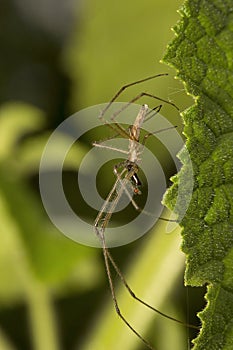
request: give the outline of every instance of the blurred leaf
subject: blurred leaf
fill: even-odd
[[[0,269],[3,273],[1,274],[0,297],[0,303],[7,304],[20,300],[24,300],[27,304],[29,308],[30,321],[30,325],[33,335],[33,342],[36,350],[41,350],[48,347],[49,349],[54,350],[58,349],[57,342],[57,336],[55,326],[52,307],[49,296],[48,290],[36,279],[29,263],[26,251],[22,240],[20,236],[20,232],[16,222],[12,218],[8,211],[7,204],[4,200],[4,198],[0,196],[0,205],[2,217],[0,223],[0,237],[1,241],[0,258]]]
[[[11,103],[1,109],[0,116],[1,135],[0,179],[1,186],[0,195],[0,210],[1,214],[0,227],[0,273],[1,277],[0,292],[0,305],[10,305],[23,300],[29,308],[30,326],[33,337],[32,341],[35,350],[41,350],[45,349],[58,350],[59,344],[53,310],[52,300],[50,294],[51,290],[61,293],[66,294],[71,290],[82,291],[99,283],[98,272],[97,250],[81,246],[66,238],[58,232],[48,220],[38,196],[31,189],[25,178],[25,173],[38,171],[40,158],[46,141],[45,135],[33,137],[32,132],[37,130],[43,125],[44,119],[42,112],[28,105],[19,103]],[[83,155],[83,149],[80,145],[72,148],[67,157],[65,167],[69,169],[76,169],[79,162]],[[67,141],[62,134],[52,155],[51,162],[56,157],[60,148],[65,145]],[[7,349],[7,342],[1,338],[2,346]]]
[[[12,136],[8,139],[4,137],[1,141],[4,158],[1,162],[0,176],[2,208],[1,213],[2,219],[0,259],[2,272],[1,277],[0,293],[3,298],[14,299],[22,295],[22,289],[20,283],[15,283],[17,276],[17,265],[14,255],[17,251],[20,257],[20,249],[14,246],[16,238],[21,240],[24,247],[25,259],[30,263],[32,271],[41,279],[51,286],[59,286],[60,289],[68,283],[71,287],[75,285],[81,289],[85,286],[90,286],[97,282],[98,263],[96,259],[98,251],[76,244],[59,233],[48,220],[42,206],[37,197],[26,183],[22,175],[26,169],[32,171],[38,171],[39,162],[47,136],[29,136],[22,142],[17,142],[26,133],[36,129],[43,124],[43,114],[32,107],[22,104],[8,104],[2,113],[1,123],[1,131],[4,135],[11,132]],[[76,168],[83,154],[83,150],[80,145],[72,148],[67,157],[65,167],[69,169]],[[59,147],[66,145],[66,140],[62,134],[52,156],[56,157]],[[14,227],[14,238],[9,235],[10,227]],[[4,268],[6,266],[13,270],[11,274]],[[80,284],[76,285],[78,280]]]
[[[2,330],[0,328],[0,349],[3,350],[16,350],[16,349],[10,342],[6,337]]]
[[[22,137],[29,132],[37,131],[37,130],[41,129],[44,124],[44,116],[42,112],[37,108],[28,104],[20,102],[10,102],[5,104],[1,106],[0,111],[0,159],[4,159],[13,155],[17,148],[17,144]]]
[[[51,133],[45,132],[38,136],[31,137],[26,139],[22,144],[20,148],[17,152],[16,158],[17,162],[17,169],[24,174],[32,174],[38,171],[41,158],[43,152]],[[76,171],[83,157],[87,153],[87,148],[83,144],[79,142],[78,145],[76,144],[73,145],[68,152],[63,165],[63,170],[72,170]],[[56,131],[56,138],[57,142],[55,147],[51,150],[51,145],[48,161],[48,170],[53,167],[54,160],[56,160],[59,155],[59,151],[64,152],[64,149],[68,149],[67,145],[69,145],[70,141],[68,136],[63,134]]]
[[[7,205],[2,195],[2,191],[1,190],[0,199],[1,218],[0,223],[0,238],[1,242],[0,249],[0,272],[1,277],[0,292],[0,303],[8,303],[13,300],[18,299],[23,297],[24,293],[23,283],[21,270],[24,270],[24,265],[25,253],[22,249],[21,243],[19,239],[19,234],[16,226],[14,222],[9,215]]]

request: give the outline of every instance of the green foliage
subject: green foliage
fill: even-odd
[[[186,1],[180,12],[182,18],[175,28],[176,37],[170,45],[164,59],[170,65],[177,69],[178,76],[185,84],[188,93],[194,97],[196,104],[183,113],[184,125],[184,133],[187,138],[186,147],[190,156],[194,173],[194,189],[191,202],[186,214],[181,223],[183,240],[182,248],[187,258],[186,277],[186,283],[193,286],[208,285],[208,292],[206,296],[207,304],[205,310],[199,313],[202,323],[201,333],[195,341],[194,350],[204,349],[233,349],[233,325],[232,321],[233,307],[233,178],[233,68],[233,5],[231,0],[192,0]],[[181,156],[183,167],[180,173],[173,178],[174,185],[168,190],[165,200],[168,207],[174,208],[178,186],[184,182],[182,193],[184,197],[188,187],[184,180],[189,171],[190,164]],[[177,211],[178,217],[182,210],[181,206]]]
[[[36,108],[23,103],[9,103],[2,106],[0,113],[1,142],[0,147],[0,210],[1,214],[0,227],[0,273],[1,277],[0,290],[0,303],[1,307],[12,305],[24,301],[29,308],[30,324],[35,349],[59,349],[58,338],[54,321],[52,300],[50,296],[51,290],[56,294],[67,293],[69,288],[75,290],[87,289],[97,283],[96,274],[98,270],[98,264],[96,260],[96,250],[80,246],[66,238],[55,229],[45,213],[37,195],[32,190],[26,180],[30,175],[38,172],[40,158],[47,139],[46,133],[36,137],[32,132],[39,131],[44,123],[44,114]],[[84,150],[80,148],[72,151],[64,168],[76,167]],[[8,349],[7,341],[0,332],[0,339],[1,349]],[[60,142],[51,158],[56,155],[63,141],[61,136]]]
[[[80,246],[65,238],[49,221],[40,201],[36,188],[40,158],[49,134],[42,129],[56,125],[68,115],[66,107],[70,106],[73,112],[81,107],[108,101],[122,84],[150,75],[167,71],[166,67],[158,64],[167,42],[171,37],[170,27],[177,19],[176,9],[182,0],[119,1],[115,4],[105,0],[98,1],[89,0],[78,10],[79,16],[73,38],[58,44],[64,51],[56,50],[51,57],[52,44],[50,35],[44,36],[43,30],[34,35],[36,28],[44,28],[39,10],[37,19],[30,15],[31,27],[22,27],[34,40],[30,45],[23,35],[18,41],[14,18],[3,21],[13,31],[2,46],[7,48],[6,55],[10,65],[10,78],[6,81],[4,64],[1,71],[4,77],[1,90],[1,100],[20,100],[31,101],[45,110],[47,115],[31,105],[13,102],[2,106],[0,112],[0,211],[1,215],[0,226],[0,315],[10,315],[12,310],[18,321],[17,305],[26,305],[29,318],[5,334],[4,330],[5,322],[0,330],[0,349],[14,349],[8,337],[16,342],[17,332],[21,332],[23,340],[16,344],[17,349],[25,349],[24,344],[30,341],[33,349],[60,350],[60,338],[64,348],[74,348],[74,343],[81,349],[105,348],[126,350],[140,348],[140,342],[115,315],[110,294],[105,285],[100,292],[96,289],[104,277],[104,268],[97,259],[98,250]],[[180,70],[179,75],[186,83],[188,90],[198,101],[185,115],[185,132],[188,137],[188,149],[192,156],[192,163],[195,176],[195,189],[188,213],[182,223],[188,227],[183,232],[184,239],[183,250],[188,253],[189,266],[186,275],[191,284],[200,285],[207,282],[212,283],[208,293],[209,307],[202,317],[206,325],[203,329],[203,339],[213,332],[214,336],[204,349],[220,348],[219,342],[225,342],[225,348],[231,348],[232,331],[230,330],[232,277],[232,252],[229,248],[232,238],[232,224],[229,220],[232,207],[232,145],[230,135],[232,131],[232,104],[230,99],[232,82],[232,50],[228,48],[232,42],[229,10],[232,1],[193,2],[182,10],[183,20],[174,28],[178,35],[166,58]],[[165,235],[162,223],[151,234],[127,247],[114,250],[118,263],[125,264],[132,263],[126,275],[127,280],[138,295],[165,312],[180,319],[186,318],[170,308],[180,291],[177,287],[176,280],[182,274],[183,258],[179,251],[180,239],[178,235]],[[120,287],[117,292],[123,313],[136,329],[149,339],[156,349],[187,349],[187,330],[167,320],[163,320],[134,302],[130,303],[128,295]],[[192,98],[183,97],[179,81],[175,87],[170,69],[168,78],[141,87],[165,98],[172,98],[179,107],[186,106]],[[175,205],[177,185],[182,182],[182,205],[188,203],[189,182],[185,182],[191,173],[187,155],[184,149],[180,156],[184,165],[168,195],[171,206]],[[70,151],[64,165],[66,170],[76,170],[85,150],[79,146]],[[66,141],[62,134],[50,162],[56,157]],[[122,100],[128,100],[139,92],[137,86],[122,96]],[[58,332],[54,312],[55,303],[60,328],[63,332]],[[11,51],[8,46],[13,40],[20,52]],[[73,86],[67,85],[63,79],[64,69]],[[54,24],[60,11],[55,11],[49,27]],[[103,309],[103,313],[93,323],[93,315]],[[177,117],[168,116],[174,124],[178,124]],[[29,324],[30,336],[23,331]],[[65,310],[60,308],[64,301],[68,306]],[[49,65],[44,65],[44,57],[48,57]],[[23,50],[17,43],[27,43]],[[28,21],[24,17],[20,27]],[[107,192],[109,188],[106,180],[105,186]],[[41,83],[45,74],[45,85]],[[9,96],[14,86],[14,93]],[[228,327],[227,335],[223,332]],[[212,314],[216,315],[212,322]]]

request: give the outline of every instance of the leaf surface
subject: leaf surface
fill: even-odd
[[[167,191],[165,202],[168,207],[175,210],[179,217],[182,212],[182,202],[175,207],[177,192],[180,185],[184,202],[189,189],[189,183],[185,180],[188,176],[192,165],[194,180],[194,187],[191,201],[185,216],[181,221],[183,241],[182,248],[186,255],[187,260],[185,282],[193,286],[208,285],[208,291],[206,296],[207,306],[199,315],[202,322],[202,329],[199,336],[194,342],[194,350],[205,349],[233,349],[233,254],[233,138],[233,76],[232,72],[233,60],[233,2],[228,0],[196,0],[186,1],[180,12],[182,18],[175,28],[176,37],[170,45],[165,56],[164,61],[177,69],[177,75],[184,83],[188,93],[194,97],[195,104],[183,113],[184,127],[184,133],[187,139],[185,148],[180,155],[183,165],[180,173],[173,178],[173,186]],[[191,161],[191,165],[184,154],[188,151]]]

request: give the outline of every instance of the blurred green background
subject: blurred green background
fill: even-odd
[[[160,62],[167,44],[174,36],[170,28],[180,19],[177,10],[183,1],[176,0],[146,1],[68,0],[45,0],[38,2],[27,0],[2,0],[0,6],[1,47],[0,64],[0,217],[0,349],[40,350],[67,349],[144,349],[143,345],[121,322],[114,313],[110,297],[100,250],[79,245],[64,237],[50,222],[40,200],[38,181],[39,162],[45,144],[52,130],[71,114],[82,108],[108,101],[123,84],[159,73],[168,72],[170,76],[146,83],[146,90],[166,99],[172,99],[182,110],[193,102],[186,95],[180,82],[174,80],[174,72]],[[185,319],[188,299],[191,317],[195,312],[197,293],[193,299],[191,290],[188,297],[182,287],[183,257],[177,253],[177,268],[172,277],[172,269],[176,261],[170,260],[166,265],[167,277],[156,283],[161,266],[158,261],[159,251],[164,253],[165,260],[169,249],[173,260],[174,249],[180,245],[178,233],[170,240],[162,234],[163,229],[160,224],[157,235],[153,233],[129,245],[114,250],[114,255],[123,268],[130,264],[127,276],[138,291],[151,295],[153,306],[158,307],[158,290],[163,290],[160,303],[164,311]],[[188,334],[185,328],[174,328],[170,321],[160,318],[156,321],[150,312],[132,314],[137,308],[134,303],[129,312],[133,324],[138,319],[142,320],[138,330],[148,337],[157,349],[176,349],[186,349]],[[92,140],[85,139],[75,150],[66,165],[64,177],[72,190],[79,162]],[[183,130],[179,114],[168,108],[170,121]],[[120,101],[126,101],[142,90],[137,86],[126,92]],[[169,178],[175,169],[164,159]],[[128,297],[122,296],[122,303],[127,309]],[[171,286],[166,287],[166,280],[171,281]],[[163,246],[165,239],[169,248]]]

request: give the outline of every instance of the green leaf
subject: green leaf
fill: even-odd
[[[0,267],[1,275],[0,296],[0,303],[8,303],[23,297],[23,289],[18,278],[18,265],[15,261],[15,251],[19,252],[23,250],[18,259],[24,254],[33,274],[49,287],[63,289],[68,281],[70,286],[77,284],[77,278],[80,283],[79,288],[89,287],[96,282],[97,256],[96,250],[81,246],[65,237],[52,225],[45,213],[39,198],[35,195],[26,181],[25,176],[29,171],[33,173],[38,172],[40,160],[48,135],[35,136],[30,134],[44,124],[44,114],[36,108],[25,103],[13,102],[2,107],[0,111],[0,128],[2,137],[0,139],[0,180],[1,186],[0,199],[2,207],[1,212],[0,238],[1,242],[0,249]],[[80,145],[71,148],[64,163],[64,169],[75,169],[83,156],[84,150]],[[61,134],[57,145],[51,154],[50,165],[61,149],[67,143],[67,139]],[[13,226],[16,233],[10,241],[9,234]],[[21,248],[15,246],[18,238],[21,243]]]
[[[208,291],[206,296],[207,306],[199,315],[202,322],[202,329],[199,336],[194,342],[194,350],[204,349],[233,349],[233,343],[233,247],[233,101],[233,5],[232,0],[194,0],[186,1],[180,12],[182,18],[175,28],[176,37],[170,45],[165,56],[164,61],[177,69],[178,76],[185,84],[188,93],[194,97],[195,104],[183,113],[184,127],[184,133],[187,139],[186,147],[191,159],[194,176],[194,189],[189,207],[181,223],[183,240],[182,249],[186,253],[187,261],[185,280],[188,285],[198,286],[207,284]],[[168,207],[175,210],[179,217],[182,211],[182,200],[178,209],[175,203],[179,185],[184,199],[190,185],[185,181],[190,171],[190,165],[187,161],[187,157],[182,157],[183,151],[180,156],[183,166],[179,174],[173,178],[174,185],[167,191],[165,202]]]
[[[33,348],[38,350],[43,349],[58,350],[59,344],[51,292],[69,293],[71,289],[82,291],[89,288],[98,283],[98,270],[97,251],[77,244],[62,235],[53,227],[45,213],[38,197],[32,190],[25,176],[29,171],[35,173],[39,167],[39,160],[45,144],[45,135],[35,137],[32,131],[37,131],[44,122],[44,114],[36,108],[26,104],[13,102],[3,106],[0,111],[0,211],[1,215],[0,226],[0,305],[8,306],[18,302],[25,301],[30,319],[30,329],[32,336]],[[79,146],[71,149],[64,164],[64,169],[75,169],[83,154],[83,149]],[[0,349],[13,349],[9,341],[0,329]],[[57,145],[51,155],[51,161],[57,156],[61,146],[68,143],[62,134]]]
[[[16,349],[7,338],[3,331],[0,328],[0,346],[1,350],[16,350]]]
[[[37,131],[41,129],[44,123],[44,116],[42,112],[37,108],[31,105],[21,102],[9,102],[1,106],[0,113],[0,159],[8,158],[16,151],[17,144],[22,137],[29,132]]]

